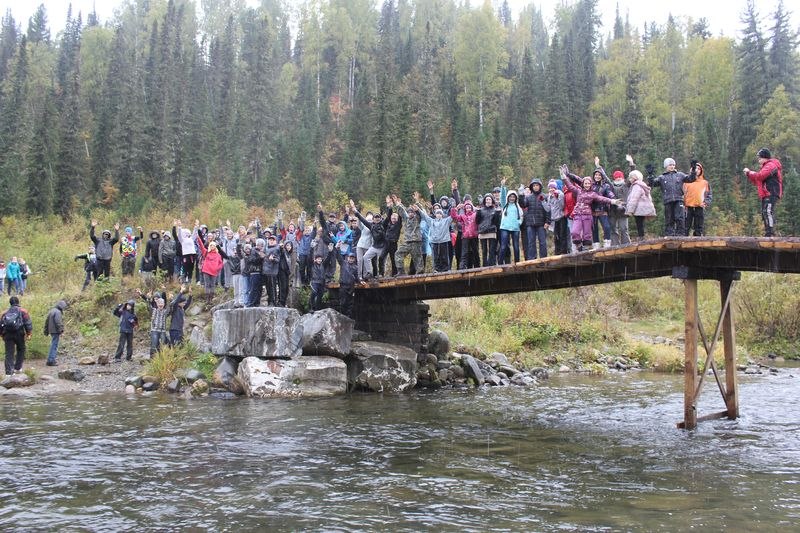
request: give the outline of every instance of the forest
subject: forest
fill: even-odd
[[[625,153],[632,153],[641,167],[673,156],[687,173],[690,158],[702,160],[715,195],[708,228],[716,234],[760,234],[757,194],[741,173],[743,167],[757,168],[755,151],[766,145],[783,163],[785,196],[779,207],[779,230],[785,235],[800,235],[800,75],[798,71],[798,34],[782,1],[772,13],[759,13],[751,0],[741,14],[741,27],[726,29],[730,36],[712,36],[707,20],[676,16],[635,27],[618,12],[612,29],[601,27],[596,0],[575,0],[546,15],[532,3],[514,17],[508,6],[441,0],[310,0],[295,8],[276,0],[265,0],[255,9],[241,0],[125,0],[111,20],[100,21],[95,13],[68,13],[63,29],[53,36],[44,6],[27,21],[16,21],[8,10],[0,24],[0,215],[84,217],[99,206],[130,217],[156,209],[183,212],[217,189],[269,210],[291,197],[310,210],[317,201],[350,197],[374,203],[391,191],[406,198],[431,178],[443,191],[451,178],[459,178],[462,190],[480,195],[506,176],[513,183],[555,176],[560,162],[583,174],[591,171],[595,154],[608,169],[625,168]]]

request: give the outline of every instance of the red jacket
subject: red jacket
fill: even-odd
[[[565,216],[570,218],[572,217],[576,202],[575,195],[565,185],[564,190],[564,199],[565,203],[564,208],[564,212]]]
[[[759,171],[748,171],[747,177],[758,189],[759,198],[767,198],[777,193],[778,198],[782,198],[782,167],[781,162],[777,159],[769,159],[764,163]]]
[[[217,276],[223,268],[223,256],[217,251],[212,252],[207,250],[202,241],[202,239],[197,239],[198,245],[204,260],[201,272],[213,276]]]

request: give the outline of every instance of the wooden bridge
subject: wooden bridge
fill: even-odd
[[[684,420],[678,427],[693,429],[698,421],[727,417],[733,419],[738,418],[738,402],[735,351],[735,332],[731,296],[734,281],[739,280],[741,271],[784,273],[800,273],[800,238],[705,237],[676,237],[657,239],[624,246],[551,257],[508,265],[378,280],[356,290],[356,327],[370,333],[375,339],[404,344],[421,351],[427,351],[428,308],[424,300],[546,290],[669,276],[684,280],[685,316],[685,379]],[[699,318],[697,280],[717,280],[720,284],[721,311],[713,332],[708,335]],[[698,417],[696,406],[706,373],[711,368],[727,409],[721,412]],[[722,335],[725,365],[723,382],[712,357],[720,334]],[[698,345],[701,341],[706,355],[704,364],[698,376]]]

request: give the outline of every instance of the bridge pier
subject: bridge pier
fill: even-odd
[[[733,283],[741,278],[740,272],[724,269],[708,269],[688,267],[673,267],[673,277],[684,280],[685,294],[685,350],[684,373],[684,421],[677,424],[679,428],[694,429],[700,421],[724,418],[734,419],[738,417],[738,383],[736,369],[734,317],[731,303]],[[715,330],[712,337],[707,336],[700,318],[698,307],[698,281],[701,279],[717,280],[720,284],[721,307]],[[699,416],[697,412],[697,401],[700,395],[705,377],[710,367],[726,406],[726,411]],[[725,370],[725,383],[721,381],[713,355],[720,333],[722,333]],[[706,355],[705,362],[698,375],[698,344],[701,340]]]
[[[428,321],[430,314],[429,305],[420,301],[386,301],[364,297],[357,291],[354,309],[355,328],[369,334],[374,341],[389,343],[409,347],[419,354],[428,354],[428,336],[429,330]]]

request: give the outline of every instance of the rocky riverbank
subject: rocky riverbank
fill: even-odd
[[[459,388],[493,386],[534,386],[553,372],[591,372],[601,368],[621,372],[639,370],[639,363],[624,356],[609,356],[598,353],[594,368],[574,368],[564,365],[551,367],[521,368],[501,353],[484,353],[466,346],[451,347],[448,337],[438,329],[430,332],[427,354],[418,354],[409,348],[378,342],[354,329],[354,321],[330,309],[303,315],[291,309],[279,308],[234,309],[226,304],[213,309],[212,338],[205,336],[207,317],[198,316],[188,339],[200,349],[213,351],[220,363],[210,377],[191,369],[181,369],[165,383],[145,372],[149,352],[143,344],[137,345],[132,361],[110,362],[108,354],[60,356],[58,367],[47,367],[42,359],[25,362],[27,372],[0,380],[0,395],[30,396],[39,394],[124,392],[131,394],[164,391],[181,394],[188,399],[211,395],[228,399],[237,396],[262,397],[325,397],[355,391],[399,393],[415,388]],[[738,369],[748,374],[777,371],[768,365],[750,361]]]

